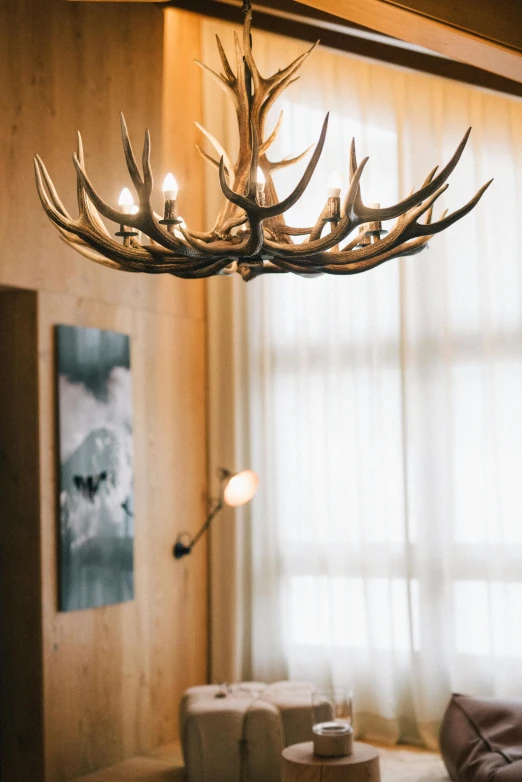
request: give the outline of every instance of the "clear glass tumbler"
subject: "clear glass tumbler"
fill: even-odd
[[[353,715],[352,711],[353,703],[353,691],[347,688],[341,687],[319,689],[313,693],[312,699],[312,721],[313,725],[324,722],[332,721],[346,724],[352,727],[353,719]]]

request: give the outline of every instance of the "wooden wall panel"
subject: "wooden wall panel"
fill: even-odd
[[[177,738],[177,712],[180,693],[186,686],[205,682],[207,641],[206,554],[204,541],[187,561],[176,562],[170,553],[177,534],[183,529],[196,530],[205,517],[206,472],[204,282],[116,272],[91,263],[64,246],[42,210],[36,194],[32,166],[33,152],[40,152],[65,202],[74,213],[75,175],[71,160],[77,128],[82,128],[89,172],[105,197],[114,201],[127,178],[119,134],[118,110],[124,109],[133,141],[139,148],[146,126],[152,131],[154,169],[158,172],[157,209],[161,208],[163,93],[163,11],[155,5],[76,4],[58,0],[9,0],[0,3],[0,185],[3,194],[0,215],[0,286],[15,286],[33,301],[33,340],[26,339],[27,324],[19,331],[26,388],[37,392],[38,408],[28,407],[27,426],[33,426],[33,438],[19,443],[19,455],[25,471],[24,503],[31,503],[32,549],[25,562],[23,600],[29,602],[34,628],[31,669],[23,658],[0,661],[0,670],[9,673],[11,661],[27,685],[18,704],[32,720],[35,756],[40,760],[5,781],[40,782],[45,765],[45,782],[58,782]],[[134,390],[136,468],[136,599],[127,604],[65,614],[57,612],[56,465],[53,328],[57,322],[120,330],[131,334]],[[175,98],[180,121],[191,124],[178,138],[175,165],[183,172],[184,147],[199,99],[180,77]],[[196,221],[203,212],[200,167],[195,169],[179,197]],[[5,383],[0,383],[0,407],[8,424],[25,400],[13,399]],[[193,67],[184,48],[176,66],[181,74]],[[6,316],[12,325],[18,316],[11,310]]]
[[[181,529],[196,529],[205,516],[206,433],[204,387],[204,322],[169,314],[140,311],[46,292],[39,294],[40,407],[43,605],[47,780],[64,780],[177,738],[177,709],[182,689],[205,678],[206,663],[206,551],[203,543],[185,563],[176,562],[171,554],[174,541]],[[54,326],[57,322],[118,330],[130,334],[133,384],[136,514],[135,560],[135,601],[97,609],[57,613],[56,472]]]
[[[0,456],[0,778],[5,782],[24,780],[43,782],[43,728],[41,606],[40,558],[38,438],[37,327],[37,297],[33,292],[0,291]]]
[[[32,160],[35,151],[41,155],[67,207],[76,215],[75,173],[70,156],[75,149],[77,129],[82,131],[88,170],[100,192],[110,202],[116,203],[121,189],[128,182],[119,129],[119,110],[125,113],[133,143],[140,154],[145,128],[151,130],[153,167],[157,177],[156,209],[162,208],[162,177],[163,10],[155,5],[129,4],[68,3],[63,0],[11,0],[0,4],[0,29],[3,35],[0,50],[0,187],[10,198],[3,198],[0,219],[0,283],[22,288],[74,293],[81,291],[84,296],[125,305],[203,317],[203,282],[178,280],[167,275],[161,277],[116,272],[87,261],[65,246],[41,209],[34,184]],[[185,122],[183,107],[186,94],[181,90],[175,97],[180,122]]]

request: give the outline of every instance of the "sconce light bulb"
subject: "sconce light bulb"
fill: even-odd
[[[118,203],[121,209],[124,214],[131,214],[134,203],[132,195],[129,189],[125,187],[121,191]]]
[[[258,166],[257,169],[256,179],[257,185],[263,188],[264,188],[266,181],[265,176],[260,166]]]
[[[176,180],[172,173],[167,173],[164,180],[162,189],[165,200],[176,200],[178,193],[178,185]]]
[[[342,178],[338,171],[333,171],[330,175],[327,184],[328,193],[328,197],[340,197],[341,192],[342,188]]]
[[[257,490],[259,481],[257,474],[252,470],[244,470],[231,477],[226,486],[223,493],[223,498],[226,504],[232,507],[237,507],[243,505],[251,500],[254,496]]]
[[[138,205],[134,205],[131,207],[130,214],[134,214],[132,215],[139,213],[139,207]]]

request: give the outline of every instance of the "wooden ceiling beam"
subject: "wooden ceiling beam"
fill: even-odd
[[[386,36],[379,40],[358,36],[357,31],[365,29],[360,25],[331,28],[318,26],[310,20],[273,15],[269,11],[272,6],[281,11],[298,4],[279,0],[275,2],[269,1],[265,10],[260,10],[255,3],[254,28],[294,38],[312,43],[319,38],[322,45],[352,54],[392,64],[517,96],[522,98],[522,83],[508,79],[472,66],[425,52],[397,46],[392,38]],[[218,0],[198,0],[198,12],[206,16],[241,24],[242,18],[238,12],[240,3],[236,5]],[[193,0],[168,0],[166,6],[192,11],[194,6]],[[330,22],[332,16],[323,14],[320,22]]]
[[[427,0],[413,0],[399,4],[385,0],[299,0],[302,4],[332,15],[422,47],[450,58],[522,83],[522,4],[517,0],[508,0],[512,15],[507,24],[499,0],[477,0],[469,5],[482,9],[480,14],[457,17],[450,9],[459,6],[450,0],[437,0],[436,4]],[[470,25],[472,19],[474,30],[456,25],[456,18],[462,19],[461,24]],[[425,13],[428,8],[437,9],[437,19]],[[505,29],[512,25],[512,33],[508,36]],[[501,25],[495,22],[496,17],[502,19]],[[510,40],[509,45],[503,41],[507,36]],[[447,22],[448,16],[453,22]]]
[[[448,0],[299,0],[253,0],[256,26],[307,40],[319,37],[324,45],[380,59],[514,94],[521,94],[509,84],[522,85],[522,0],[475,0],[471,3]],[[241,0],[200,0],[196,3],[188,0],[116,0],[120,2],[153,2],[166,6],[170,5],[206,15],[239,21]],[[420,47],[429,51],[400,53],[395,57],[383,56],[382,43],[376,42],[372,50],[371,42],[358,43],[348,39],[353,32],[360,29],[370,31]],[[430,51],[447,58],[455,67],[440,64],[441,58],[433,55],[433,69],[428,67]],[[72,0],[78,2],[100,2],[113,0]],[[477,82],[477,76],[488,72],[492,77],[481,77]]]

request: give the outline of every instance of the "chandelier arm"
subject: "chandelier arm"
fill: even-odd
[[[202,240],[207,243],[214,241],[224,239],[234,227],[239,227],[248,221],[247,214],[243,213],[238,216],[227,219],[222,225],[219,232],[214,231],[200,232],[187,228],[185,229],[191,238]]]
[[[37,191],[44,209],[48,216],[58,229],[61,238],[68,244],[79,250],[79,245],[85,243],[90,247],[94,244],[101,245],[106,254],[122,247],[111,238],[104,225],[102,232],[97,224],[93,223],[90,210],[83,209],[79,219],[75,220],[65,216],[55,207],[44,187],[44,179],[52,184],[42,161],[35,155],[35,174],[37,186]],[[116,259],[111,256],[113,260],[122,261],[132,261],[134,256],[129,249],[124,257],[120,256]],[[100,260],[88,255],[92,260]],[[135,271],[141,271],[143,268],[136,268]]]
[[[240,120],[240,147],[242,142],[247,144],[248,140],[246,132],[250,126],[250,102],[246,84],[246,76],[243,59],[243,54],[238,37],[236,32],[234,32],[234,42],[235,46],[237,74],[235,94],[237,95],[238,105],[238,113]],[[241,123],[241,119],[243,119],[244,123]],[[243,135],[241,133],[243,128]]]
[[[130,140],[126,123],[123,112],[120,112],[120,123],[122,140],[125,158],[130,177],[137,191],[144,183],[135,158]],[[82,166],[84,165],[83,157],[80,158]]]
[[[65,219],[72,220],[72,218],[66,209],[61,200],[42,160],[37,153],[34,157],[35,172],[39,171],[41,178],[40,182],[41,186],[45,182],[49,198],[53,206]],[[38,185],[38,175],[37,177],[37,187]]]
[[[293,78],[291,74],[276,87],[269,90],[266,98],[264,99],[260,108],[259,117],[261,126],[264,126],[268,113],[279,96],[288,88],[300,78],[298,77]]]
[[[220,86],[231,100],[237,111],[239,108],[239,103],[237,95],[231,84],[222,76],[214,71],[199,60],[195,59],[194,62]]]
[[[264,238],[262,220],[258,219],[254,214],[249,218],[250,228],[250,232],[245,240],[231,247],[230,243],[225,240],[218,240],[210,243],[206,243],[199,241],[192,236],[181,225],[179,228],[189,245],[200,253],[201,257],[212,258],[216,258],[221,255],[231,253],[239,258],[247,258],[259,253],[262,247]]]
[[[259,157],[260,135],[252,114],[250,116],[250,122],[251,148],[249,174],[248,189],[248,195],[256,204],[257,186],[256,182],[259,163]]]
[[[220,162],[220,183],[223,193],[229,201],[245,210],[249,217],[254,214],[261,219],[265,219],[279,215],[286,211],[297,202],[304,192],[314,172],[323,149],[327,130],[329,114],[327,114],[323,124],[321,134],[313,154],[300,181],[294,190],[287,198],[280,202],[267,207],[263,207],[254,202],[250,199],[235,193],[227,184],[224,171],[224,163],[223,158]]]
[[[220,39],[218,35],[216,35],[216,40],[219,53],[222,64],[225,72],[225,76],[229,84],[233,87],[236,82],[236,77],[231,67],[223,47]]]
[[[244,57],[254,84],[254,96],[259,93],[260,89],[266,82],[261,76],[254,59],[252,51],[251,26],[252,18],[252,11],[249,7],[245,14],[243,29],[243,43]]]
[[[280,111],[279,117],[274,129],[270,135],[260,146],[259,154],[264,155],[273,143],[277,137],[281,127],[284,114],[283,110]]]
[[[305,151],[294,157],[290,158],[289,156],[279,161],[271,161],[265,158],[267,168],[271,172],[284,169],[301,161],[311,150],[316,145],[312,144]]]
[[[148,211],[152,211],[151,203],[151,199],[154,183],[152,170],[150,161],[151,143],[150,133],[147,128],[145,132],[143,151],[142,154],[143,180],[143,184],[137,190],[140,202],[140,209],[145,206]]]
[[[431,206],[442,194],[447,189],[448,185],[443,185],[439,190],[423,203],[400,216],[396,224],[385,238],[374,244],[368,245],[356,250],[343,250],[327,254],[326,250],[330,249],[347,237],[353,229],[353,225],[348,231],[348,223],[345,230],[336,229],[322,239],[288,248],[265,238],[264,246],[273,253],[284,258],[290,258],[295,261],[299,260],[306,266],[312,266],[316,264],[318,259],[323,263],[336,263],[342,264],[352,260],[361,260],[372,257],[394,246],[409,226],[417,220],[420,216],[428,211]]]
[[[343,207],[343,215],[335,228],[327,237],[321,238],[321,232],[324,227],[323,210],[308,240],[297,246],[284,247],[280,244],[274,243],[274,245],[267,239],[267,247],[275,246],[285,257],[305,257],[316,252],[323,251],[331,248],[348,237],[355,227],[361,223],[354,211],[354,207],[359,189],[359,182],[368,158],[364,158],[360,163],[352,179]]]
[[[212,165],[217,169],[219,169],[219,161],[214,158],[200,147],[197,143],[195,146],[198,152],[206,161]]]
[[[350,177],[350,183],[356,171],[358,166],[357,161],[355,141],[355,138],[352,137],[350,145],[349,163]]]
[[[73,234],[68,234],[56,225],[60,238],[67,246],[72,248],[77,252],[90,260],[115,270],[122,271],[128,271],[132,273],[137,273],[137,271],[133,269],[127,269],[119,263],[109,259],[99,254],[93,250],[82,240]]]
[[[198,128],[206,137],[214,147],[218,153],[219,156],[224,158],[226,167],[229,171],[229,175],[232,176],[236,173],[235,167],[232,163],[228,155],[223,147],[215,137],[198,122],[196,120],[195,124]],[[215,162],[219,168],[219,162],[210,158],[211,161]]]
[[[457,148],[453,156],[443,169],[427,184],[402,201],[393,206],[384,208],[372,208],[364,205],[359,193],[355,206],[357,215],[361,218],[361,222],[378,221],[382,221],[395,218],[401,213],[414,206],[429,196],[434,192],[447,180],[459,161],[470,134],[472,128],[469,128]]]
[[[411,226],[407,233],[415,237],[438,233],[444,230],[448,227],[452,225],[471,211],[480,200],[485,191],[486,191],[493,181],[493,178],[483,185],[468,203],[436,222],[428,224],[415,224]]]
[[[323,230],[326,224],[328,215],[329,214],[328,205],[326,204],[323,208],[314,226],[310,232],[309,237],[306,244],[320,239]]]
[[[423,183],[422,187],[424,187],[431,183],[439,167],[437,164],[431,171],[430,171]],[[411,193],[415,192],[414,188],[413,187]]]
[[[201,279],[221,274],[233,261],[233,259],[227,258],[215,262],[210,265],[206,265],[201,269],[197,269],[193,271],[182,272],[175,271],[169,272],[178,277],[189,279]]]
[[[89,197],[98,211],[106,218],[116,223],[138,229],[151,239],[155,240],[162,246],[178,254],[182,257],[202,260],[204,256],[173,235],[162,229],[143,190],[147,191],[150,185],[147,181],[148,176],[147,166],[144,167],[145,183],[138,194],[140,198],[140,210],[135,214],[126,214],[110,207],[96,192],[85,171],[75,154],[73,160],[79,177]]]
[[[357,204],[360,199],[360,181],[365,167],[370,157],[365,157],[357,167],[351,176],[349,188],[343,204],[342,210],[344,218],[348,219],[354,227],[363,222],[359,217],[356,210]]]
[[[280,233],[290,236],[302,236],[311,234],[315,227],[304,227],[302,228],[289,226],[285,224],[285,225],[280,228]]]
[[[310,267],[303,269],[299,264],[290,262],[277,256],[272,259],[272,263],[286,271],[301,274],[325,273],[338,275],[355,274],[369,270],[391,259],[405,255],[410,255],[415,254],[421,251],[427,243],[428,238],[420,238],[412,242],[399,246],[384,253],[380,253],[372,258],[367,258],[363,260],[348,262],[341,265],[337,264],[319,264],[314,267]],[[417,242],[416,246],[413,242]]]
[[[79,211],[80,220],[85,221],[95,232],[99,232],[105,236],[110,237],[110,233],[101,218],[93,203],[89,199],[86,192],[79,179],[77,177],[77,200]],[[85,161],[82,137],[78,131],[78,140],[77,153],[80,163],[84,166]]]
[[[272,90],[280,88],[281,84],[291,78],[299,71],[318,45],[319,43],[319,39],[313,43],[311,47],[300,55],[290,64],[265,80],[266,82]]]
[[[135,247],[128,247],[117,242],[109,236],[100,235],[97,230],[83,220],[69,223],[63,220],[59,220],[59,215],[54,215],[48,213],[60,232],[61,236],[68,244],[75,245],[79,243],[64,234],[71,234],[84,242],[91,248],[94,244],[103,251],[104,256],[119,264],[120,268],[130,271],[136,271],[152,273],[161,273],[171,270],[185,270],[198,269],[205,261],[200,260],[191,262],[182,257],[163,252],[163,258],[150,257],[159,253],[149,252],[149,248]]]
[[[135,228],[139,228],[139,219],[138,214],[126,214],[108,205],[96,192],[84,168],[77,157],[75,152],[72,159],[79,179],[83,187],[99,212],[105,217],[113,222],[126,225]]]

